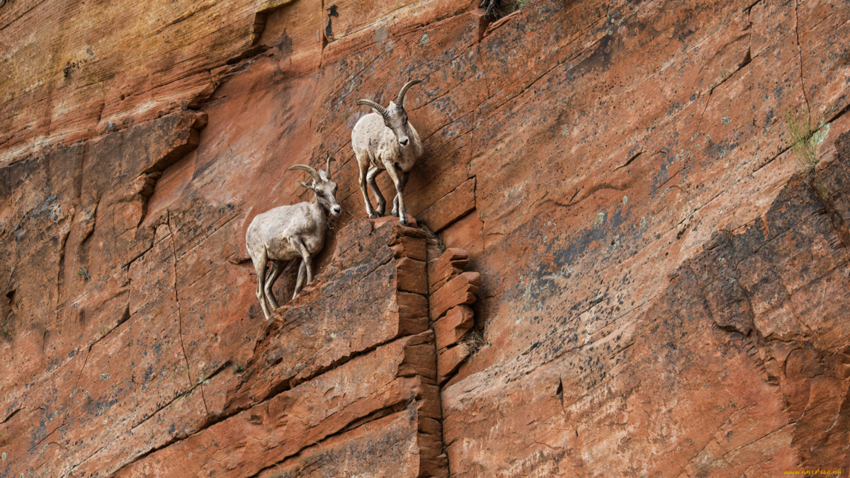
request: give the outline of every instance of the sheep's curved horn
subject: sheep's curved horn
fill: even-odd
[[[414,85],[421,82],[423,80],[412,80],[405,84],[401,89],[398,95],[396,102],[397,105],[402,108],[404,107],[404,100],[408,89]]]
[[[371,107],[381,114],[382,116],[386,116],[388,112],[384,107],[377,103],[373,101],[365,99],[361,99],[356,102],[357,105],[366,105]]]
[[[332,160],[334,160],[329,154],[326,161],[326,171],[328,180],[331,180],[331,175],[330,164]]]
[[[300,164],[292,165],[288,170],[302,170],[308,172],[312,177],[315,183],[321,183],[322,180],[319,174],[316,170],[309,166]]]

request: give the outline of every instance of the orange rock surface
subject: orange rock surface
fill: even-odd
[[[477,0],[385,1],[260,0],[99,2],[0,1],[0,384],[0,477],[370,476],[535,477],[773,477],[797,469],[850,470],[850,253],[850,5],[845,1],[527,1],[497,22],[486,17]],[[317,279],[291,302],[296,270],[289,265],[274,290],[283,305],[269,323],[261,315],[243,237],[252,217],[273,207],[313,199],[287,167],[299,163],[321,167],[329,153],[343,214],[331,224],[324,251],[313,261]],[[404,197],[413,228],[392,219],[366,220],[349,133],[367,109],[354,103],[362,97],[386,103],[413,77],[424,80],[407,94],[406,108],[425,145],[425,155],[412,171]],[[788,123],[809,116],[807,145],[819,164],[802,172]],[[388,199],[394,192],[386,175],[377,181]]]

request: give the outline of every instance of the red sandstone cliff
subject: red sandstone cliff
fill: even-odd
[[[144,1],[129,3],[8,0],[0,8],[0,435],[0,477],[211,476],[621,476],[630,477],[777,476],[786,470],[823,469],[850,471],[850,263],[850,1],[526,1],[517,13],[491,23],[473,1],[226,0],[199,2]],[[317,266],[317,282],[267,323],[259,310],[244,246],[245,228],[259,211],[310,198],[287,168],[294,163],[320,164],[332,153],[343,217],[335,222]],[[388,102],[411,77],[425,80],[408,92],[407,107],[427,149],[404,194],[409,212],[439,237],[384,221],[365,221],[349,131],[367,108],[354,105],[359,97]],[[801,173],[789,141],[786,116],[806,111],[822,125],[816,170]],[[293,287],[290,269],[276,287],[282,300]]]

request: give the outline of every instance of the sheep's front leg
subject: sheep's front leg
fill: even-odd
[[[397,194],[393,204],[397,206],[397,212],[402,224],[407,225],[406,211],[403,200],[402,194],[403,188],[401,176],[403,176],[395,167],[394,165],[388,165],[387,172],[390,176],[395,186]]]
[[[359,167],[359,183],[366,207],[367,216],[374,219],[378,217],[373,209],[366,189],[367,179],[367,170],[369,166],[368,158],[361,158],[358,154],[357,159]]]
[[[386,201],[375,181],[377,176],[382,170],[373,165],[369,167],[367,175],[367,182],[375,197],[377,204],[376,211],[379,216],[384,216]]]
[[[272,307],[272,309],[277,309],[279,306],[272,290],[272,286],[279,277],[283,269],[282,263],[279,261],[271,261],[272,263],[271,270],[269,276],[265,282],[264,289],[265,295]]]
[[[409,178],[409,172],[403,172],[401,175],[401,190],[403,191],[406,187],[407,182]],[[398,207],[399,195],[394,196],[393,204],[392,215],[398,217]]]
[[[300,239],[296,239],[295,243],[298,250],[302,256],[302,263],[299,272],[299,277],[296,284],[296,289],[292,299],[294,299],[302,289],[298,286],[302,281],[302,268],[306,274],[306,281],[303,285],[311,284],[312,280],[312,276],[311,257],[309,251]]]
[[[256,295],[259,301],[266,320],[270,320],[270,314],[265,300],[264,289],[265,277],[267,262],[267,251],[263,248],[259,253],[257,257],[252,256],[258,283]]]
[[[305,261],[304,263],[303,259],[300,263],[294,293],[292,299],[296,299],[295,298],[301,290],[304,284],[304,280],[306,273]]]

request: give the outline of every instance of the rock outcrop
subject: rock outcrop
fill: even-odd
[[[845,1],[515,1],[516,11],[496,21],[470,0],[364,2],[303,0],[228,0],[187,4],[150,0],[118,5],[32,0],[0,1],[0,57],[5,70],[0,83],[0,478],[142,476],[620,476],[633,477],[770,476],[803,469],[850,470],[850,326],[847,322],[850,203],[850,5]],[[328,153],[337,158],[341,217],[332,225],[314,284],[264,322],[244,244],[245,230],[256,213],[309,198],[286,169],[297,162],[321,167]],[[387,103],[410,78],[425,79],[407,94],[406,108],[426,147],[404,192],[407,209],[422,227],[401,227],[395,219],[365,220],[350,137],[364,97]],[[804,140],[820,164],[801,172],[787,122],[807,117]],[[275,290],[280,299],[291,295],[295,272],[289,267]],[[377,183],[392,197],[385,174]]]

